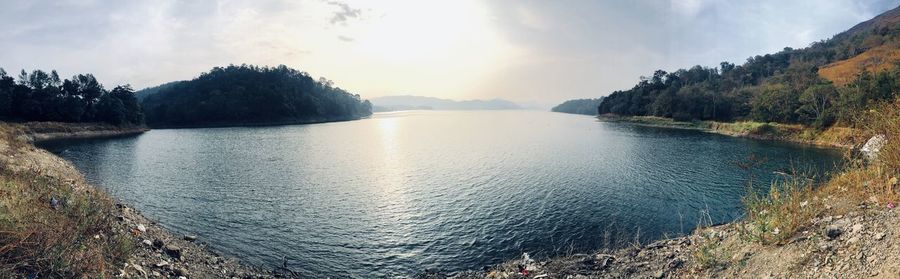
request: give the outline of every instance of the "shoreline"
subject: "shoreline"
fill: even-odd
[[[9,123],[9,125],[19,126],[27,138],[29,142],[36,143],[60,140],[75,139],[109,138],[125,136],[138,135],[151,130],[144,126],[118,126],[101,123],[73,123],[51,122],[25,122],[23,123]]]
[[[305,120],[289,120],[283,121],[261,122],[231,123],[216,123],[193,125],[166,125],[148,126],[153,129],[189,129],[212,128],[252,127],[282,126],[293,125],[298,125],[319,124],[337,122],[343,122],[359,120],[370,118],[373,116],[371,115],[367,116],[357,117],[350,117],[348,118],[344,117],[323,119]]]
[[[596,119],[601,122],[618,123],[625,123],[649,127],[690,130],[700,131],[734,137],[739,137],[770,141],[775,141],[849,150],[858,149],[871,137],[857,130],[844,127],[830,127],[822,131],[796,124],[765,123],[745,121],[737,122],[697,121],[690,122],[678,121],[668,118],[644,116],[596,115]]]
[[[118,127],[104,124],[86,123],[81,124],[42,122],[14,123],[0,122],[0,154],[0,165],[5,172],[0,175],[0,179],[15,181],[21,176],[37,178],[26,180],[25,191],[62,195],[61,199],[76,201],[80,199],[100,208],[92,213],[82,212],[66,216],[76,222],[87,220],[102,220],[109,227],[96,234],[71,236],[76,243],[63,246],[80,245],[94,239],[105,241],[124,241],[124,246],[115,248],[103,248],[101,254],[110,253],[105,256],[107,267],[95,272],[110,277],[141,278],[264,278],[291,278],[300,276],[289,270],[248,264],[233,256],[225,255],[210,247],[196,236],[179,234],[164,227],[135,209],[121,202],[101,188],[87,182],[82,173],[69,162],[50,152],[35,146],[35,143],[55,140],[115,137],[139,134],[149,130],[144,127]],[[39,214],[24,220],[53,218],[62,211],[68,211],[69,204],[65,203],[57,209]],[[45,197],[32,201],[24,197],[8,197],[18,203],[35,202],[46,205]],[[49,186],[30,185],[29,181],[38,181],[49,180]],[[89,271],[75,269],[73,274],[82,274]],[[91,247],[101,248],[105,244],[101,243]],[[21,262],[28,266],[31,260]]]

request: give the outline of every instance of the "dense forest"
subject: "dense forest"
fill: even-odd
[[[0,119],[15,121],[49,121],[72,122],[103,122],[119,125],[141,125],[144,121],[144,115],[132,89],[129,85],[118,86],[108,92],[92,74],[78,74],[69,79],[61,80],[58,74],[55,70],[48,73],[40,70],[36,70],[30,73],[22,70],[17,79],[10,76],[0,67]]]
[[[607,114],[668,117],[683,121],[698,120],[717,120],[721,121],[748,120],[768,122],[801,123],[821,128],[850,120],[850,115],[878,101],[894,98],[900,90],[900,71],[890,57],[895,55],[900,45],[900,25],[895,23],[900,11],[893,10],[824,41],[817,42],[804,49],[787,48],[777,53],[751,57],[742,66],[723,61],[718,67],[696,66],[671,72],[658,70],[648,77],[642,77],[639,83],[629,90],[612,92],[599,106],[599,113]]]
[[[601,103],[604,98],[603,97],[595,99],[579,99],[569,100],[552,108],[551,111],[556,112],[576,114],[594,115],[598,114],[598,107]]]
[[[153,127],[191,127],[314,122],[358,119],[372,115],[372,107],[370,102],[333,85],[331,81],[324,79],[315,80],[306,73],[282,65],[277,67],[261,67],[249,65],[231,66],[225,67],[217,67],[192,80],[165,84],[138,93],[143,99],[142,103],[147,117],[147,124]]]

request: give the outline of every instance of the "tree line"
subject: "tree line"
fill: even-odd
[[[142,96],[148,124],[153,127],[206,126],[316,122],[357,119],[371,115],[373,107],[369,101],[336,86],[329,80],[322,78],[315,80],[308,74],[283,65],[275,67],[261,67],[250,65],[231,65],[226,67],[216,67],[192,80],[165,84],[137,94]]]
[[[56,71],[47,72],[40,70],[35,70],[29,73],[23,69],[16,79],[8,75],[6,71],[0,68],[0,119],[11,121],[48,121],[71,122],[102,122],[118,125],[142,125],[144,121],[144,116],[140,105],[134,95],[134,90],[128,85],[117,86],[111,90],[106,90],[92,74],[78,74],[69,79],[61,79]]]
[[[890,70],[874,73],[864,70],[849,83],[838,86],[820,76],[819,68],[833,62],[849,58],[881,45],[900,43],[900,30],[881,27],[872,27],[868,29],[857,29],[840,34],[829,40],[817,42],[804,49],[787,48],[777,53],[751,57],[742,66],[723,61],[718,67],[696,66],[671,72],[657,70],[648,77],[644,77],[631,89],[613,92],[598,107],[598,113],[607,114],[667,117],[682,121],[701,120],[733,121],[738,120],[751,120],[765,122],[799,123],[822,128],[841,122],[849,122],[855,113],[878,101],[895,98],[900,89],[900,71],[896,65]]]

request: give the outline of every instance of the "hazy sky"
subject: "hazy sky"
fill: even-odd
[[[190,79],[213,67],[231,64],[285,65],[333,80],[338,86],[367,97],[408,94],[458,99],[503,98],[515,101],[554,104],[566,99],[604,96],[614,90],[631,88],[641,75],[648,75],[655,69],[671,70],[698,64],[712,66],[722,61],[741,63],[752,55],[770,53],[787,46],[799,48],[833,35],[900,4],[900,0],[867,0],[739,1],[697,0],[579,1],[461,0],[429,1],[316,0],[214,1],[104,1],[78,0],[62,1],[2,0],[0,4],[0,66],[15,74],[21,69],[57,69],[63,77],[79,73],[93,73],[108,87],[128,82],[138,89],[174,80]]]

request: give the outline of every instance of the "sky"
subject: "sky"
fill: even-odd
[[[455,99],[505,99],[545,108],[572,98],[594,98],[632,87],[642,75],[650,75],[655,69],[672,70],[698,65],[714,66],[723,61],[743,63],[749,56],[776,52],[786,47],[800,48],[832,36],[874,16],[900,5],[900,0],[758,0],[754,1],[696,0],[573,1],[479,0],[426,1],[422,0],[201,0],[193,1],[153,0],[139,1],[65,0],[2,0],[0,4],[0,66],[8,72],[56,69],[64,78],[79,73],[92,73],[108,87],[127,83],[138,89],[173,81],[191,79],[214,67],[232,64],[285,65],[334,81],[335,85],[368,98],[392,95],[416,95]]]

